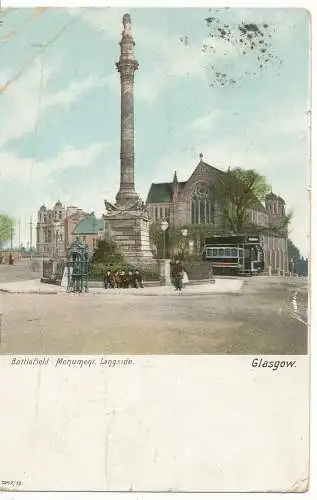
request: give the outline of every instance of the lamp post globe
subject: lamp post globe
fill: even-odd
[[[166,220],[162,220],[160,224],[161,229],[164,233],[167,230],[169,225],[167,221]]]
[[[166,232],[169,226],[169,225],[168,221],[164,220],[163,219],[160,223],[160,226],[163,233],[163,259],[167,258],[166,257]]]

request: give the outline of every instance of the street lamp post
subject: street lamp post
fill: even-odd
[[[161,229],[163,233],[163,259],[167,258],[166,257],[166,232],[169,226],[168,222],[166,220],[162,220],[160,224]]]

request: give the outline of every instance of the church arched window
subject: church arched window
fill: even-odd
[[[191,218],[192,224],[208,224],[214,222],[214,209],[210,190],[207,184],[203,183],[198,183],[195,187],[194,191],[192,195],[191,204]]]

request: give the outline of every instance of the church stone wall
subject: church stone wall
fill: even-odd
[[[189,209],[188,202],[189,201],[186,200],[182,201],[177,201],[174,205],[174,212],[173,223],[175,227],[180,227],[185,225],[189,223],[188,214],[189,216]]]

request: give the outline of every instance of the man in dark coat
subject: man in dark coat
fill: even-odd
[[[137,268],[134,272],[134,277],[133,275],[134,281],[134,282],[137,288],[144,288],[142,277],[142,276],[139,270]]]
[[[182,263],[178,260],[177,259],[172,267],[172,272],[173,284],[175,287],[176,292],[181,290],[183,286],[182,282],[184,270]]]
[[[104,281],[104,285],[106,289],[110,288],[114,288],[114,277],[112,272],[111,269],[109,269],[105,272]]]

